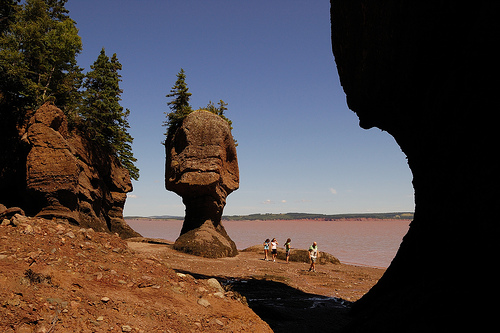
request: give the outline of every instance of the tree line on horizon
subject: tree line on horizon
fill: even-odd
[[[226,215],[222,216],[222,220],[229,221],[249,221],[260,220],[264,221],[283,220],[316,220],[331,221],[343,219],[397,219],[404,220],[413,219],[414,213],[412,212],[400,212],[378,213],[358,213],[336,214],[330,214],[296,213],[266,213],[264,214],[260,213],[245,215],[234,215],[228,216]],[[177,216],[152,216],[148,217],[138,216],[127,216],[128,219],[137,218],[163,219],[176,220],[181,220],[185,217]]]
[[[224,216],[223,215],[222,220],[233,221],[260,220],[317,220],[330,221],[342,219],[413,219],[413,212],[390,212],[388,213],[358,213],[336,214],[326,215],[328,214],[299,213],[275,213],[242,215]]]

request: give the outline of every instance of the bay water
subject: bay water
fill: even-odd
[[[309,248],[313,241],[317,242],[319,250],[327,252],[338,258],[342,263],[376,267],[387,268],[394,257],[404,236],[408,231],[410,220],[404,220],[324,221],[297,220],[288,220],[284,221],[225,221],[221,222],[239,250],[255,245],[263,243],[266,238],[276,238],[282,248],[287,238],[292,238],[292,248],[303,249]],[[183,221],[177,220],[142,219],[126,219],[127,223],[135,230],[145,237],[166,239],[173,242],[179,236]]]

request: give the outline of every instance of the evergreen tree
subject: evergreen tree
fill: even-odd
[[[167,130],[165,134],[167,138],[174,133],[177,128],[181,125],[185,117],[190,114],[193,110],[189,103],[189,99],[192,94],[188,92],[187,85],[185,81],[186,77],[184,70],[181,68],[180,72],[177,75],[177,80],[170,91],[170,94],[167,94],[166,97],[173,97],[174,99],[167,103],[171,111],[170,113],[164,112],[167,116],[167,120],[163,122],[163,126],[167,126]],[[213,113],[219,116],[228,122],[228,123],[232,131],[232,121],[227,118],[224,114],[227,109],[228,104],[221,100],[220,100],[217,108],[212,101],[209,101],[208,105],[202,109]],[[236,140],[235,143],[237,145]]]
[[[225,116],[224,112],[228,110],[227,105],[229,104],[227,103],[226,103],[222,100],[220,100],[218,104],[219,107],[215,106],[211,100],[204,109],[213,113],[220,116],[222,118],[227,121],[229,125],[231,130],[233,129],[232,125],[232,121]]]
[[[81,51],[82,45],[75,22],[70,19],[64,6],[67,0],[26,0],[23,5],[18,5],[12,0],[2,0],[2,5],[0,21],[0,103],[5,105],[14,106],[21,110],[28,108],[35,108],[48,100],[55,100],[59,106],[64,110],[76,104],[79,97],[78,89],[82,78],[81,70],[76,63],[76,56]]]
[[[0,0],[0,34],[9,29],[10,25],[14,22],[15,18],[15,14],[17,10],[18,7],[17,3],[19,2],[16,0]]]
[[[219,106],[220,107],[215,106],[215,105],[211,100],[204,109],[222,117],[225,118],[224,113],[227,109],[227,107],[228,103],[226,103],[222,100],[220,100],[218,104]]]
[[[180,72],[177,75],[177,80],[174,85],[170,91],[170,94],[165,95],[168,98],[173,97],[174,99],[167,103],[171,111],[170,113],[164,112],[167,116],[167,120],[162,124],[168,128],[165,134],[167,137],[175,132],[175,130],[179,127],[183,120],[187,115],[193,111],[192,107],[189,104],[189,99],[192,94],[187,91],[189,90],[185,81],[186,77],[184,70],[181,68]]]
[[[82,45],[75,22],[68,15],[69,11],[65,7],[67,0],[27,0],[23,1],[15,0],[0,0],[0,121],[19,121],[28,108],[34,109],[47,101],[52,101],[65,112],[71,124],[78,123],[97,144],[117,155],[123,166],[129,170],[131,178],[138,180],[139,173],[134,164],[136,160],[133,156],[131,146],[133,139],[128,132],[129,124],[127,118],[130,113],[128,109],[124,111],[119,104],[121,91],[119,87],[121,66],[115,54],[110,60],[105,54],[104,48],[85,79],[85,93],[80,91],[84,77],[82,69],[77,66],[76,57],[81,51]],[[85,101],[81,98],[84,93]]]
[[[83,126],[89,137],[102,147],[106,147],[112,150],[118,157],[123,166],[129,171],[131,178],[137,180],[139,177],[139,169],[133,164],[136,160],[133,156],[131,146],[133,139],[127,130],[130,127],[127,119],[130,113],[128,109],[124,110],[119,103],[122,91],[119,86],[121,75],[117,72],[123,68],[114,53],[111,59],[106,55],[103,47],[98,57],[87,74],[83,85],[85,89],[82,106],[80,112],[83,122]]]

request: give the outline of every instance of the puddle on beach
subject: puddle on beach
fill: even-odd
[[[283,283],[267,280],[251,279],[253,280],[245,280],[231,279],[223,282],[224,285],[244,296],[247,300],[251,308],[254,303],[261,305],[267,305],[275,307],[295,308],[299,309],[331,308],[350,308],[351,302],[335,297],[331,297],[307,293],[291,287]]]

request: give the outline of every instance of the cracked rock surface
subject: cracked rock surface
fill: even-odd
[[[235,143],[228,123],[219,116],[207,111],[199,110],[192,113],[184,119],[182,125],[165,141],[166,155],[165,181],[166,189],[174,192],[181,196],[186,207],[186,214],[181,233],[175,244],[176,249],[192,254],[214,258],[219,257],[234,256],[238,253],[234,243],[227,234],[221,223],[221,219],[227,196],[239,187],[239,173]]]

